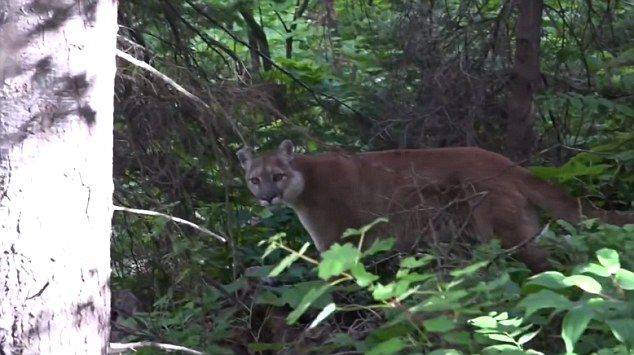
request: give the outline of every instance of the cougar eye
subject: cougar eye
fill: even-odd
[[[273,180],[276,182],[278,182],[286,178],[286,175],[282,173],[278,173],[273,176]]]
[[[252,177],[251,179],[250,177],[250,182],[255,185],[259,184],[260,183],[260,179],[257,177]]]

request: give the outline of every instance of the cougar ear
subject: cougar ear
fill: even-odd
[[[292,158],[294,154],[294,145],[292,141],[288,139],[287,139],[280,143],[280,144],[278,148],[278,152],[282,154],[287,156],[288,158]]]
[[[236,153],[236,154],[239,161],[243,169],[246,169],[247,167],[250,163],[253,157],[253,151],[250,147],[246,146],[242,148]]]

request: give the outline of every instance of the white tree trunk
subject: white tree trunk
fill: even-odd
[[[112,126],[116,31],[116,0],[0,0],[0,354],[97,354],[106,352],[109,329],[109,247],[112,206]]]

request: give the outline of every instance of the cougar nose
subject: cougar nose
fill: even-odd
[[[266,195],[265,195],[260,198],[261,204],[265,206],[270,205],[273,200],[276,196],[275,194],[268,194]]]

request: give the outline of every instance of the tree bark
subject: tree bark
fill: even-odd
[[[515,62],[510,81],[507,105],[506,153],[511,158],[517,161],[528,159],[535,148],[536,138],[534,130],[535,119],[533,95],[542,88],[543,82],[540,71],[539,55],[543,2],[542,0],[523,0],[514,2],[519,12],[515,29],[516,35]]]
[[[110,308],[108,280],[110,273],[109,247],[112,209],[112,165],[113,93],[115,72],[116,0],[2,0],[0,4],[0,354],[33,354],[106,353],[109,330]]]

